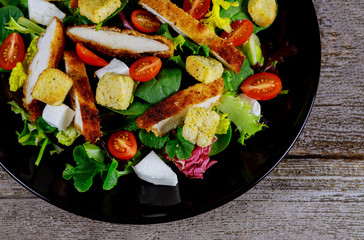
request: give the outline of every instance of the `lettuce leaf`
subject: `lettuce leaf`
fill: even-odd
[[[164,68],[158,73],[156,77],[149,81],[141,83],[138,87],[135,92],[135,96],[136,96],[151,104],[155,104],[161,101],[175,93],[179,90],[182,78],[182,71],[178,68]]]
[[[223,73],[224,85],[224,91],[237,91],[240,87],[243,81],[254,74],[254,72],[250,65],[248,60],[246,59],[245,59],[240,71],[238,75],[233,71],[225,69]]]
[[[259,123],[260,116],[256,116],[250,112],[251,106],[247,102],[243,102],[238,96],[235,96],[230,93],[224,94],[217,106],[217,109],[223,113],[227,113],[229,118],[236,126],[240,133],[240,138],[237,140],[244,146],[244,141],[252,136],[259,131],[267,125]]]

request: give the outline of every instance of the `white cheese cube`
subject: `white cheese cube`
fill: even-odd
[[[165,162],[159,158],[159,157],[153,150],[145,157],[135,166],[133,167],[135,172],[139,178],[143,180],[157,185],[176,186],[178,182],[177,176]]]
[[[75,113],[73,110],[66,105],[62,104],[57,106],[46,105],[46,106],[43,111],[42,116],[43,118],[48,124],[61,130],[66,130],[67,128],[71,123],[74,117]]]
[[[241,101],[246,102],[253,107],[251,108],[250,112],[256,116],[261,116],[261,107],[258,101],[245,95],[246,94],[240,94],[239,97],[243,100]]]
[[[61,22],[66,16],[67,15],[60,10],[53,4],[44,0],[28,0],[29,18],[34,21],[40,24],[47,26],[51,21],[53,17],[57,17]]]
[[[100,79],[102,78],[102,76],[108,72],[110,72],[122,75],[130,76],[129,71],[129,67],[123,62],[115,58],[111,60],[110,63],[102,68],[101,68],[95,72],[96,76]]]

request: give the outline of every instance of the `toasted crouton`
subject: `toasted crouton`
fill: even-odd
[[[214,111],[210,110],[200,107],[191,107],[187,112],[184,125],[182,134],[184,138],[194,144],[196,144],[201,147],[206,147],[212,144],[213,138],[215,134],[220,118],[219,114]]]
[[[132,95],[133,90],[134,82],[131,77],[127,76],[120,75],[110,72],[104,75],[99,81],[96,91],[96,102],[100,105],[112,108],[118,110],[125,110],[129,106]]]
[[[104,20],[112,14],[119,8],[121,7],[121,1],[119,0],[78,0],[78,6],[80,10],[80,14],[86,17],[90,20],[95,23],[98,23]]]
[[[34,98],[45,103],[50,105],[55,106],[62,104],[73,84],[73,80],[66,74],[60,70],[55,68],[48,68],[41,73],[35,86],[32,94]]]
[[[186,68],[187,72],[191,75],[197,80],[201,82],[208,83],[212,82],[221,77],[224,70],[224,69],[221,63],[215,59],[201,56],[197,56],[191,55],[193,56],[188,56],[186,60]]]
[[[266,27],[273,23],[274,20],[277,14],[277,7],[276,0],[249,0],[248,5],[248,11],[253,20],[258,26],[262,27]]]

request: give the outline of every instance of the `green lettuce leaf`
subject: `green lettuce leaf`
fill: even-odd
[[[182,77],[182,71],[178,68],[173,68],[167,69],[165,68],[160,71],[155,78],[147,82],[144,82],[139,85],[135,92],[135,96],[136,96],[151,104],[155,104],[161,101],[170,96],[178,91],[180,86]]]
[[[177,134],[172,136],[166,145],[166,152],[172,160],[175,156],[179,159],[186,159],[190,157],[194,148],[194,146],[195,145],[183,138],[182,133],[182,127],[177,128]]]
[[[169,138],[168,139],[168,135],[161,137],[156,137],[154,133],[150,132],[149,133],[144,130],[141,130],[139,133],[139,138],[142,143],[143,144],[151,148],[160,149],[164,147]]]
[[[240,138],[237,140],[244,146],[244,141],[252,136],[266,126],[265,124],[259,124],[259,116],[255,116],[254,114],[250,113],[251,107],[247,102],[243,102],[239,97],[229,94],[224,94],[220,101],[216,107],[220,112],[228,114],[228,118],[235,124],[240,133]]]
[[[248,60],[246,59],[245,59],[240,71],[237,75],[234,71],[225,69],[223,73],[224,85],[224,91],[237,91],[240,87],[243,81],[254,74],[254,72],[250,65]]]
[[[84,146],[80,145],[74,149],[73,154],[74,160],[78,166],[73,166],[69,164],[66,164],[66,168],[63,172],[63,177],[67,180],[73,179],[75,188],[80,192],[85,192],[90,188],[93,183],[93,178],[98,174],[104,171],[108,171],[109,166],[102,162],[102,163],[96,161],[88,156],[85,150]]]

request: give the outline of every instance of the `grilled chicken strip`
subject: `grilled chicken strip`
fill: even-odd
[[[62,55],[65,44],[64,30],[62,24],[58,18],[54,17],[48,25],[46,30],[40,37],[37,44],[37,51],[34,56],[29,66],[28,71],[28,76],[24,84],[23,90],[24,94],[23,105],[29,112],[31,116],[31,120],[35,120],[41,115],[44,104],[37,100],[33,98],[32,94],[35,85],[41,72],[48,68],[56,68],[60,59]]]
[[[205,45],[209,46],[212,54],[228,68],[238,73],[239,73],[244,61],[245,57],[242,52],[241,52],[223,39],[219,37],[202,23],[191,16],[183,10],[168,0],[140,0],[139,3],[142,7],[154,14],[162,22],[168,23],[174,30],[180,34],[188,37],[200,45]]]
[[[157,136],[163,136],[171,130],[182,124],[186,116],[188,109],[193,106],[207,108],[205,109],[210,109],[217,104],[222,95],[224,84],[223,78],[220,78],[209,84],[200,83],[178,92],[148,110],[140,117],[136,121],[138,127],[144,129],[149,132],[152,131]]]
[[[123,57],[138,58],[152,55],[163,58],[168,58],[172,56],[174,51],[174,47],[173,42],[162,36],[151,36],[132,30],[121,30],[115,27],[101,27],[101,29],[96,32],[96,25],[84,25],[82,26],[74,26],[67,29],[67,35],[72,41],[81,43],[87,47],[109,56],[116,57]]]
[[[85,63],[79,58],[75,52],[69,51],[64,51],[64,56],[66,72],[73,81],[73,86],[70,92],[71,105],[75,113],[74,122],[74,126],[79,130],[88,142],[94,143],[100,138],[102,134],[100,130],[100,121],[98,113],[99,113],[95,105],[95,100],[89,81],[86,71]]]

